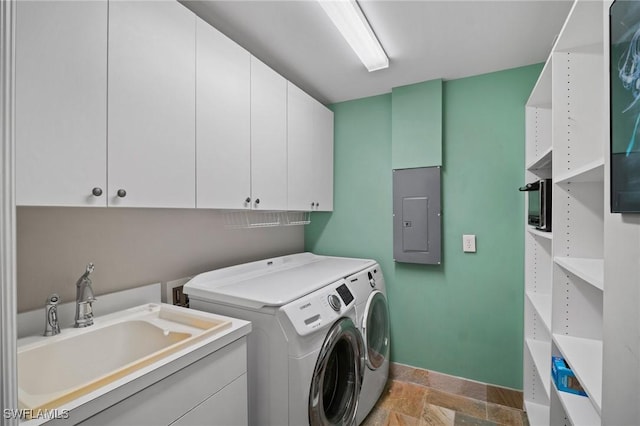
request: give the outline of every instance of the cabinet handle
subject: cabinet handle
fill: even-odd
[[[315,205],[315,202],[312,202],[311,205],[312,209]]]
[[[255,204],[258,205],[260,203],[260,199],[259,198],[255,200]]]
[[[245,200],[245,203],[249,204],[251,202],[251,198],[249,197],[248,196]]]
[[[122,189],[119,189],[117,192],[117,196],[121,198],[122,198],[126,197],[127,193],[126,190]]]
[[[98,187],[94,187],[92,190],[92,194],[97,197],[101,196],[103,192],[103,190],[102,189]]]
[[[320,207],[319,206],[319,202],[316,202],[316,208]]]

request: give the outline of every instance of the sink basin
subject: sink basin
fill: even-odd
[[[95,319],[94,326],[81,329],[65,329],[58,336],[42,338],[37,342],[18,347],[18,388],[20,408],[28,409],[51,409],[101,387],[162,359],[206,337],[225,329],[231,325],[230,321],[217,319],[215,315],[167,305],[150,304]]]

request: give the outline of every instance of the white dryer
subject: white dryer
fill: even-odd
[[[390,329],[386,294],[385,281],[380,266],[376,264],[345,279],[356,299],[357,327],[363,337],[365,362],[364,373],[356,419],[356,424],[360,424],[366,417],[372,409],[384,390],[388,378],[389,364]]]
[[[190,307],[252,321],[252,332],[248,336],[248,361],[249,425],[349,425],[354,424],[364,370],[363,340],[357,327],[356,300],[345,278],[376,265],[372,260],[317,256],[308,252],[225,268],[198,275],[184,286],[184,292],[190,296]]]

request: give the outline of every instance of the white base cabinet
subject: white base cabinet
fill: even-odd
[[[236,425],[244,425],[248,424],[246,338],[244,337],[165,378],[122,401],[79,423],[83,425],[117,426],[124,425],[155,426],[170,425],[195,426],[204,424],[225,426]]]
[[[248,424],[247,396],[247,376],[244,374],[210,397],[202,403],[187,413],[171,425],[176,426],[190,426],[209,425],[232,426],[242,426]]]

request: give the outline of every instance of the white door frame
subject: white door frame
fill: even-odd
[[[18,425],[17,418],[5,418],[5,409],[17,409],[17,372],[16,368],[17,352],[17,335],[16,318],[17,314],[16,281],[16,226],[15,187],[14,183],[15,173],[15,50],[16,0],[0,0],[0,161],[0,296],[0,409],[0,425]]]

